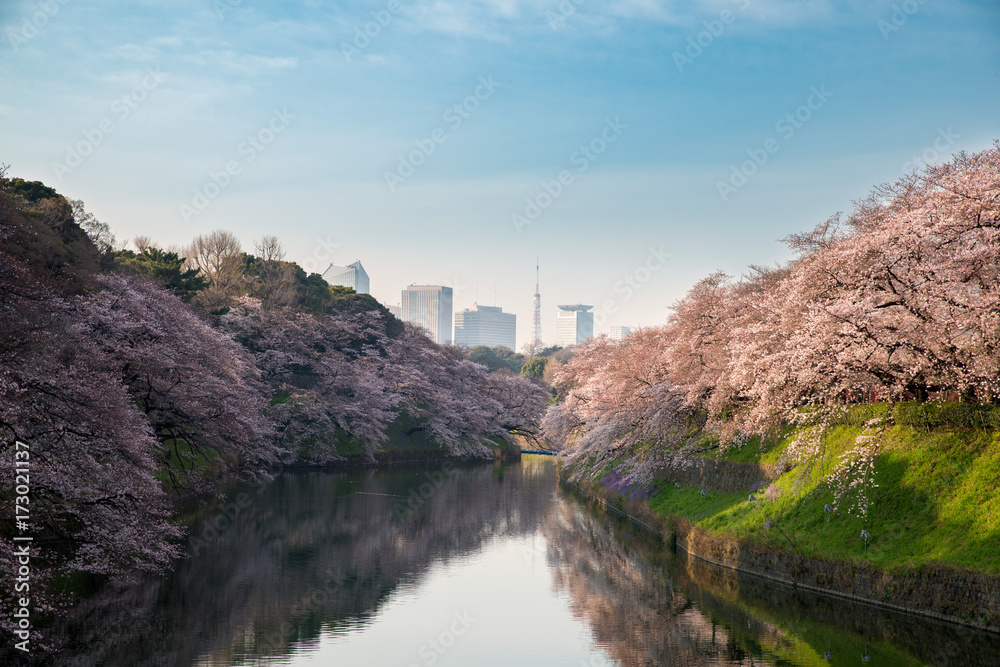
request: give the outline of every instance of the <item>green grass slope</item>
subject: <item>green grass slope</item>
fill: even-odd
[[[648,503],[657,514],[682,518],[709,531],[810,558],[871,564],[885,570],[909,569],[934,564],[1000,574],[1000,431],[987,428],[899,425],[899,421],[885,432],[873,465],[874,474],[866,492],[870,502],[864,517],[856,510],[859,490],[850,490],[837,502],[828,477],[844,454],[853,448],[862,427],[846,423],[828,431],[821,456],[808,465],[802,464],[785,471],[771,487],[755,491],[752,501],[747,493],[702,493],[698,489],[659,482]],[[762,447],[758,439],[716,455],[719,459],[745,463],[784,463],[796,431],[790,428]],[[868,532],[867,546],[861,531]]]

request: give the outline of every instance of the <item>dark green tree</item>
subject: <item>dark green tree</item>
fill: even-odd
[[[168,252],[155,247],[146,247],[140,254],[130,250],[114,252],[114,265],[117,270],[136,274],[146,277],[174,293],[184,301],[188,303],[198,291],[206,287],[207,281],[198,269],[184,269],[184,259],[174,252]]]
[[[333,300],[329,285],[319,273],[306,274],[302,268],[296,265],[296,286],[297,298],[296,305],[301,309],[314,314],[324,313]]]
[[[466,353],[470,360],[488,367],[490,371],[505,370],[515,374],[520,373],[526,358],[524,355],[514,352],[505,347],[490,347],[481,345],[474,347]]]
[[[520,370],[521,374],[540,379],[543,377],[546,364],[548,360],[544,357],[536,357],[526,361]]]
[[[3,244],[9,252],[24,259],[38,278],[49,285],[63,291],[79,291],[89,284],[93,275],[100,267],[100,252],[84,230],[74,220],[73,210],[69,202],[53,189],[37,181],[30,182],[17,178],[0,178],[0,221],[9,228]]]

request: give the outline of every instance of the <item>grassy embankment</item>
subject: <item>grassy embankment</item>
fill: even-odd
[[[797,465],[779,476],[769,493],[757,492],[752,502],[746,492],[730,493],[710,492],[703,496],[700,489],[659,481],[648,502],[657,515],[682,519],[705,530],[806,557],[830,561],[865,563],[890,571],[936,564],[997,574],[1000,568],[1000,409],[956,404],[898,404],[893,411],[893,425],[886,430],[875,461],[874,486],[867,490],[871,503],[865,518],[846,511],[856,498],[856,491],[835,504],[833,490],[826,480],[844,453],[852,449],[866,419],[887,406],[858,406],[826,434],[823,454],[810,465]],[[770,442],[754,438],[741,447],[712,452],[715,458],[741,463],[783,465],[796,430],[787,429]],[[867,546],[861,534],[864,529],[870,534]],[[824,505],[838,506],[836,512],[828,512]]]

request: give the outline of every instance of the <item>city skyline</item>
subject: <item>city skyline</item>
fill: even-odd
[[[346,275],[352,278],[360,271],[366,288],[364,292],[356,289],[360,293],[369,293],[368,288],[370,278],[363,268],[359,260],[345,266],[331,264],[321,276],[332,284],[354,287],[347,278],[339,279]],[[461,312],[473,312],[477,309],[486,312],[493,310],[511,315],[516,319],[516,313],[509,310],[505,311],[503,306],[489,306],[478,303],[479,296],[475,294],[471,305],[460,309],[456,304],[452,306],[453,328],[453,340],[455,344],[462,344],[458,337],[456,316]],[[411,283],[400,292],[401,298],[397,301],[377,299],[396,316],[406,321],[402,307],[402,294],[407,288],[416,286],[416,283]],[[603,327],[593,326],[593,337],[605,334],[615,340],[615,329],[628,331],[632,328],[627,325],[610,325],[602,322]],[[504,345],[516,352],[531,340],[532,335],[522,339],[515,334],[515,340],[522,340],[520,346],[515,342],[514,346]],[[542,347],[557,344],[557,332],[549,338],[541,337]],[[552,313],[557,315],[562,306],[554,306]],[[542,321],[544,322],[545,309],[542,305]],[[436,285],[423,285],[420,287],[440,287]],[[455,291],[452,287],[453,300]],[[532,310],[534,310],[534,304],[532,299]],[[332,279],[338,279],[335,283]],[[543,333],[545,328],[543,323]]]

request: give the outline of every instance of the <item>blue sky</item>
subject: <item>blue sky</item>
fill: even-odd
[[[809,229],[921,160],[941,161],[957,150],[982,150],[1000,136],[1000,3],[955,1],[629,0],[412,0],[361,2],[218,0],[151,2],[55,0],[0,3],[0,157],[14,175],[44,181],[86,205],[122,238],[145,235],[168,247],[219,228],[234,231],[249,249],[262,234],[278,234],[292,259],[311,269],[360,259],[370,274],[373,295],[392,305],[409,282],[452,284],[457,308],[496,303],[518,315],[518,345],[529,338],[535,257],[541,257],[544,338],[554,340],[556,303],[597,305],[599,333],[614,324],[657,325],[694,282],[717,269],[738,275],[750,263],[767,264],[790,257],[779,238]]]

